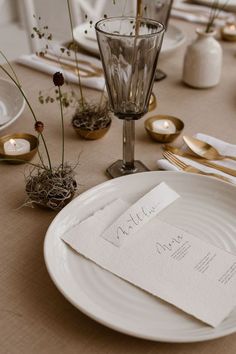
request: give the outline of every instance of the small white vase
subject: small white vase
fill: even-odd
[[[215,32],[213,31],[209,33],[204,32],[203,30],[197,29],[196,32],[198,36],[195,41],[187,47],[184,60],[183,77],[183,81],[188,85],[197,88],[209,88],[215,86],[219,83],[221,75],[222,59],[222,50],[221,46],[218,41],[214,38]]]

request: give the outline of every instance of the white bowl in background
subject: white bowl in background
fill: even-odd
[[[8,127],[9,126],[19,118],[23,111],[25,106],[25,100],[21,93],[15,84],[5,79],[0,78],[0,131]]]

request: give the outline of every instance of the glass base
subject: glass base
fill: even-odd
[[[106,171],[109,176],[110,177],[114,178],[130,174],[149,171],[149,170],[141,161],[137,160],[134,161],[134,168],[132,169],[125,169],[122,160],[118,160],[109,167],[108,167]]]

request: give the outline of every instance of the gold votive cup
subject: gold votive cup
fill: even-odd
[[[144,124],[147,132],[151,137],[154,140],[161,143],[169,143],[176,139],[180,134],[184,128],[184,123],[178,118],[173,116],[167,115],[156,115],[145,120]],[[176,128],[176,132],[172,133],[160,133],[153,130],[153,123],[158,120],[165,120],[170,121],[174,124]]]
[[[226,41],[235,42],[236,40],[236,33],[225,32],[225,30],[229,29],[229,31],[232,26],[233,26],[234,31],[236,31],[236,23],[229,23],[227,24],[221,28],[221,38]]]
[[[15,164],[19,164],[24,163],[29,161],[33,158],[37,151],[39,142],[37,137],[33,135],[26,133],[14,133],[9,135],[1,136],[0,139],[0,159],[4,159],[6,163]],[[4,143],[10,140],[11,139],[24,139],[30,142],[30,151],[26,153],[22,154],[14,155],[9,155],[5,153],[4,148]]]
[[[73,127],[78,135],[82,138],[86,139],[87,140],[97,140],[101,138],[107,133],[110,128],[111,124],[111,121],[108,126],[103,128],[97,129],[92,131],[77,127],[75,125],[74,126],[72,121],[72,123]]]

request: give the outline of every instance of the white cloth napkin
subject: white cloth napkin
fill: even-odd
[[[18,58],[17,62],[21,64],[32,68],[33,69],[49,74],[53,75],[57,71],[63,72],[66,81],[78,84],[78,78],[76,74],[71,71],[59,66],[56,64],[48,62],[34,54],[29,55],[24,55]],[[105,81],[103,76],[96,76],[92,77],[81,77],[81,85],[87,87],[92,88],[98,90],[103,91],[105,86]],[[79,53],[79,58],[82,60],[88,60],[93,63],[97,65],[98,60]]]
[[[236,156],[236,145],[230,144],[221,140],[215,138],[204,134],[198,133],[195,137],[208,143],[214,147],[218,150],[220,154],[225,155],[232,156]],[[209,173],[216,173],[225,177],[229,178],[232,183],[236,184],[236,177],[231,176],[216,169],[211,168],[203,165],[190,159],[177,155],[176,156],[178,159],[193,167],[195,167],[204,172]],[[157,164],[160,169],[172,171],[180,171],[178,168],[165,159],[161,159],[157,161]],[[236,170],[236,161],[228,159],[213,161],[213,162],[219,165],[231,168]]]
[[[171,16],[175,18],[179,18],[187,21],[197,23],[204,24],[208,23],[211,9],[209,7],[198,5],[196,5],[184,2],[181,0],[176,0],[173,5],[171,12]],[[219,15],[218,16],[215,21],[216,26],[222,26],[228,21],[234,21],[235,19],[234,15],[231,13],[224,11],[220,11]]]

